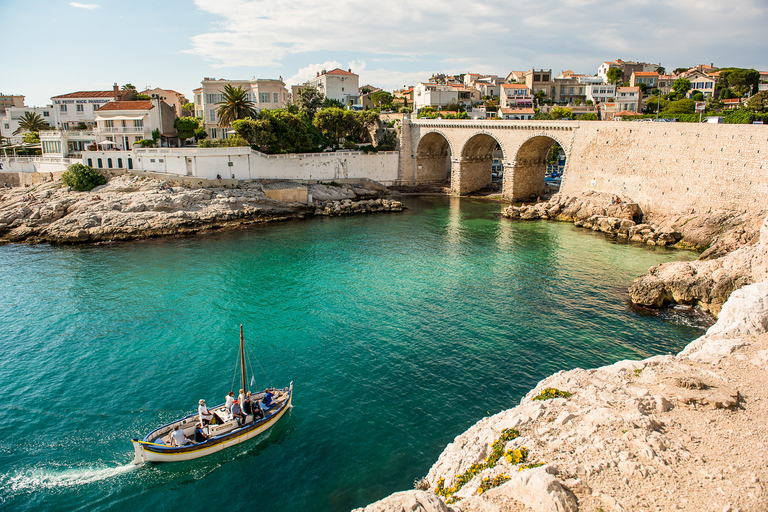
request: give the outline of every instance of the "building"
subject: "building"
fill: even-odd
[[[535,114],[534,108],[530,107],[500,107],[498,115],[500,119],[511,120],[528,120],[532,119]]]
[[[161,138],[161,146],[167,146],[176,145],[176,130],[173,126],[176,117],[174,108],[157,98],[150,100],[118,101],[106,104],[98,110],[96,119],[97,125],[94,131],[96,135],[96,144],[107,149],[130,150],[134,144],[143,139],[151,139],[153,130],[159,130]]]
[[[54,120],[52,126],[61,130],[86,130],[95,127],[96,110],[107,103],[121,99],[123,94],[115,83],[112,91],[79,91],[52,97]]]
[[[457,92],[457,101],[462,105],[466,107],[471,107],[474,103],[480,101],[480,91],[474,88],[465,87],[463,84],[450,83],[452,84],[448,84]]]
[[[227,85],[237,88],[241,87],[246,93],[248,100],[252,102],[256,110],[285,108],[288,100],[288,93],[282,78],[278,80],[272,79],[233,80],[209,78],[205,77],[201,83],[202,87],[194,91],[194,109],[197,116],[202,118],[204,122],[204,127],[210,138],[227,138],[231,133],[231,127],[219,127],[216,111],[223,101],[224,90]]]
[[[642,105],[642,93],[640,87],[618,87],[616,90],[615,102],[616,108],[616,112],[632,112],[636,113],[641,111]]]
[[[574,75],[558,77],[553,80],[555,95],[549,99],[554,99],[555,102],[560,103],[575,104],[577,101],[581,103],[586,101],[586,85],[579,81],[579,77]]]
[[[359,104],[359,76],[351,71],[350,69],[346,71],[338,68],[328,71],[324,70],[318,72],[316,77],[308,81],[300,87],[312,87],[317,89],[327,98],[339,101],[344,106]]]
[[[0,93],[0,116],[6,116],[6,109],[11,107],[20,108],[24,108],[24,100],[25,96],[21,95],[8,95]]]
[[[659,83],[659,79],[660,75],[655,72],[639,72],[633,71],[630,77],[630,86],[633,87],[640,86],[640,84],[644,84],[648,90],[657,88]]]
[[[417,111],[425,107],[431,107],[437,109],[444,107],[449,104],[454,102],[458,103],[459,97],[458,90],[450,85],[419,82],[414,88],[414,101],[413,99],[414,110]]]
[[[401,89],[393,91],[393,97],[398,98],[404,99],[407,106],[413,105],[414,97],[414,92],[415,88],[412,86],[405,86]]]
[[[173,90],[167,90],[158,88],[144,90],[140,94],[146,95],[151,97],[158,96],[167,104],[174,108],[177,117],[182,117],[183,113],[183,107],[190,101],[182,94]]]
[[[603,83],[601,84],[585,84],[585,96],[587,101],[592,101],[595,105],[608,102],[613,102],[616,94],[616,86],[612,84]]]
[[[22,143],[24,134],[22,131],[14,136],[14,132],[19,128],[19,122],[26,113],[36,113],[46,122],[50,125],[54,122],[52,117],[53,109],[52,104],[45,107],[8,107],[4,116],[0,117],[0,136],[8,140],[14,144]]]
[[[521,83],[525,82],[525,71],[510,71],[504,80],[508,83]]]
[[[500,103],[499,104],[500,108],[533,108],[533,98],[531,94],[531,91],[526,84],[502,84],[501,87]]]
[[[697,69],[693,69],[682,73],[680,76],[689,80],[691,84],[691,88],[688,94],[690,98],[694,91],[699,91],[706,97],[711,96],[714,92],[717,79]]]
[[[622,70],[622,81],[625,82],[629,81],[633,72],[655,72],[660,66],[660,64],[647,63],[643,62],[624,61],[620,59],[603,62],[598,69],[597,75],[606,83],[608,83],[608,71],[612,68],[618,68]]]
[[[543,96],[548,99],[554,100],[556,96],[556,90],[555,85],[552,81],[552,75],[551,70],[538,70],[532,69],[524,73],[524,81],[530,90],[533,97],[536,97],[538,93],[543,92]]]

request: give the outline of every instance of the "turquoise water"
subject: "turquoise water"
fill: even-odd
[[[640,316],[626,307],[626,286],[657,262],[694,258],[696,254],[617,243],[564,223],[498,221],[499,204],[436,197],[408,199],[406,213],[292,222],[181,238],[108,245],[63,247],[8,245],[0,249],[0,387],[6,410],[0,417],[0,508],[7,510],[138,510],[155,508],[191,511],[240,506],[232,498],[243,493],[249,508],[273,511],[345,511],[411,487],[414,479],[424,476],[447,443],[482,417],[516,405],[523,394],[552,372],[677,351],[702,332],[687,316]],[[231,387],[241,322],[250,348],[258,386],[295,384],[294,408],[277,426],[257,439],[204,459],[174,464],[133,466],[129,440],[196,408],[198,398],[219,404]]]

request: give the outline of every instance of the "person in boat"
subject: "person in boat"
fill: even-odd
[[[203,430],[202,426],[203,425],[199,423],[195,425],[194,436],[194,440],[196,443],[200,443],[205,441],[208,440],[208,437]]]
[[[213,414],[209,411],[205,403],[205,399],[200,399],[198,408],[199,418],[201,425],[205,425],[210,423],[213,418]]]
[[[252,401],[252,394],[250,391],[246,393],[246,399],[243,407],[245,414],[249,415],[253,415],[253,422],[255,422],[259,419],[262,419],[264,416],[263,410]]]
[[[240,404],[238,400],[234,400],[231,409],[232,417],[237,420],[239,426],[244,426],[246,418],[241,409]]]
[[[243,389],[240,389],[239,392],[238,399],[242,409],[244,410],[245,406],[245,394]]]
[[[184,431],[179,428],[179,425],[176,425],[171,435],[170,440],[171,447],[175,446],[179,447],[185,445],[189,443],[189,439],[186,438]]]
[[[273,400],[274,394],[274,388],[266,388],[265,391],[264,397],[262,401],[264,405],[268,408],[272,407],[274,404]]]
[[[225,409],[229,412],[231,413],[231,409],[234,401],[235,400],[233,391],[230,391],[225,398]]]

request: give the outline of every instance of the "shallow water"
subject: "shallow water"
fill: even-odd
[[[448,442],[484,416],[514,406],[538,381],[556,371],[678,351],[702,332],[702,322],[682,309],[649,316],[633,312],[626,306],[628,283],[658,262],[696,258],[694,253],[618,243],[565,223],[514,223],[497,219],[498,204],[436,197],[405,199],[409,209],[404,213],[292,222],[179,238],[95,246],[0,246],[0,393],[7,407],[0,419],[0,508],[10,510],[139,510],[154,507],[192,511],[232,506],[232,493],[248,493],[257,509],[275,511],[345,511],[411,487],[414,479],[424,476]],[[220,404],[232,384],[240,323],[244,328],[258,387],[295,383],[294,408],[277,426],[257,439],[200,460],[173,464],[133,466],[129,440],[196,408],[198,398]]]

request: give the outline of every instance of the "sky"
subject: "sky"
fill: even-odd
[[[555,75],[565,70],[594,75],[602,62],[618,59],[659,63],[668,70],[700,64],[768,70],[768,0],[536,0],[388,0],[381,4],[367,0],[133,0],[129,2],[113,0],[0,0],[0,34],[4,49],[0,65],[0,93],[25,95],[27,106],[45,106],[53,96],[81,90],[109,90],[113,83],[177,90],[190,99],[204,77],[236,79],[283,78],[287,86],[303,83],[322,69],[349,68],[360,76],[360,83],[392,90],[427,80],[434,74],[481,73],[505,76],[512,70],[551,69]]]

